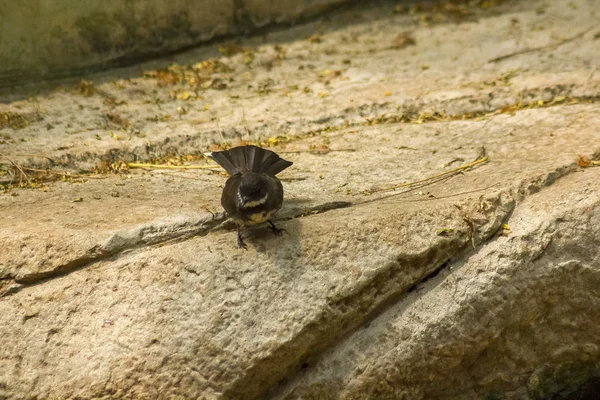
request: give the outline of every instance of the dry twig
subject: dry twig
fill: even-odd
[[[222,167],[216,165],[179,165],[181,166],[171,165],[150,164],[144,163],[127,163],[127,167],[131,169],[137,168],[158,169],[217,169]]]
[[[506,59],[520,55],[534,52],[558,47],[562,45],[573,41],[581,37],[593,29],[594,28],[589,28],[571,37],[562,40],[556,43],[551,44],[543,46],[531,48],[528,48],[508,54],[501,56],[488,60],[488,62],[493,63],[505,60]]]
[[[27,167],[20,167],[24,170],[33,172],[50,174],[55,175],[68,177],[73,178],[99,179],[106,179],[106,177],[93,176],[89,175],[81,174],[73,174],[67,171],[62,171],[64,172],[47,169],[39,169]]]
[[[357,150],[352,148],[331,149],[327,148],[328,149],[322,149],[300,150],[289,150],[279,151],[277,152],[281,154],[288,153],[300,153],[321,154],[326,154],[332,152],[354,152]]]
[[[20,179],[20,183],[22,183],[23,176],[25,178],[30,186],[32,186],[32,183],[27,174],[24,172],[23,168],[16,163],[12,160],[7,158],[7,159],[15,168],[19,170],[21,174]]]
[[[488,156],[484,153],[479,157],[475,160],[469,163],[439,174],[419,180],[415,181],[398,184],[391,186],[387,187],[383,187],[370,189],[365,192],[368,194],[384,191],[390,191],[398,189],[398,188],[415,186],[421,184],[425,184],[432,183],[436,181],[453,175],[461,172],[465,170],[486,162],[489,160]]]

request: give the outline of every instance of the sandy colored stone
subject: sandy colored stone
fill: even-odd
[[[290,1],[243,1],[177,0],[168,2],[156,1],[91,1],[83,2],[62,0],[58,1],[48,1],[43,4],[33,1],[23,1],[16,4],[0,3],[0,13],[3,23],[0,38],[0,56],[4,62],[0,66],[0,88],[6,89],[17,83],[39,82],[44,79],[71,76],[100,70],[109,66],[122,66],[170,52],[178,51],[216,39],[243,33],[249,34],[269,24],[296,22],[334,8],[346,0]]]
[[[596,69],[595,2],[576,1],[569,5],[560,2],[507,4],[423,25],[420,18],[390,5],[342,11],[325,20],[240,42],[240,53],[217,56],[234,70],[211,74],[228,87],[198,90],[198,100],[176,98],[190,88],[182,84],[159,86],[157,77],[141,78],[139,70],[113,71],[93,78],[95,91],[87,97],[81,87],[41,93],[27,101],[17,92],[0,112],[24,115],[30,123],[19,129],[3,126],[0,135],[4,186],[20,177],[13,162],[26,168],[50,168],[82,175],[31,189],[12,188],[0,196],[0,338],[0,398],[121,399],[383,398],[442,399],[551,397],[568,387],[576,391],[593,380],[599,363],[597,316],[600,281],[598,255],[599,168],[578,166],[580,155],[594,161],[600,151],[600,81]],[[295,164],[281,175],[287,198],[276,222],[288,232],[277,238],[262,226],[245,231],[249,251],[236,248],[235,234],[220,211],[219,198],[225,175],[205,170],[124,170],[119,173],[92,174],[92,169],[113,162],[186,160],[186,164],[207,165],[193,157],[224,141],[261,140]],[[218,44],[139,67],[145,71],[163,68],[171,61],[189,66],[216,56]],[[436,176],[480,158],[484,149],[490,160],[426,186],[380,191],[386,187]],[[494,63],[488,60],[527,47],[543,46],[584,32],[573,40]],[[410,32],[416,43],[404,48],[392,47],[401,33]],[[424,19],[435,16],[435,10],[420,12]]]
[[[66,76],[92,69],[114,65],[145,56],[162,54],[195,44],[229,33],[233,30],[234,1],[207,1],[177,0],[168,3],[156,1],[146,2],[94,1],[90,2],[66,1],[50,1],[43,4],[33,1],[24,1],[17,4],[1,4],[0,12],[3,16],[3,31],[0,40],[1,57],[4,61],[0,68],[1,86],[6,87],[18,80],[23,81],[29,79],[39,80],[46,77]]]
[[[297,1],[291,0],[266,2],[263,0],[242,0],[243,10],[247,13],[247,17],[252,21],[252,25],[256,27],[262,27],[268,24],[275,23],[287,23],[311,16],[318,15],[322,13],[346,2],[346,0],[309,0]]]
[[[600,171],[596,169],[573,173],[524,200],[506,221],[511,230],[453,262],[437,276],[420,285],[396,304],[355,332],[330,351],[309,363],[298,377],[273,397],[286,399],[365,398],[398,399],[547,398],[553,394],[538,376],[565,364],[573,370],[566,381],[551,383],[564,389],[594,377],[594,365],[598,364],[600,335],[596,327],[599,322],[600,274],[598,247],[598,229],[600,189]],[[593,391],[580,398],[594,398]]]
[[[365,157],[377,151],[378,145],[364,146],[360,143],[384,142],[386,149],[408,141],[411,129],[423,134],[423,126],[411,125],[399,135],[393,124],[364,129],[354,144],[365,152],[362,164],[347,162],[362,153],[339,153],[322,156],[305,154],[293,160],[326,176],[348,177],[354,196],[338,195],[339,200],[350,197],[355,206],[280,223],[290,234],[279,239],[258,228],[248,241],[252,248],[248,253],[235,247],[234,232],[220,232],[155,248],[138,248],[115,259],[101,260],[66,276],[23,288],[3,301],[4,314],[13,316],[5,324],[3,335],[11,334],[13,350],[3,356],[5,381],[43,397],[70,393],[74,396],[141,396],[156,391],[162,395],[193,397],[212,393],[234,398],[255,397],[295,369],[305,357],[331,345],[342,333],[356,329],[372,312],[403,293],[445,263],[458,257],[470,244],[470,232],[463,213],[476,220],[478,244],[495,234],[523,196],[537,191],[564,175],[577,174],[573,156],[598,139],[596,130],[583,127],[596,125],[592,104],[523,112],[504,121],[488,123],[488,130],[457,128],[486,122],[455,122],[447,131],[462,134],[440,136],[438,162],[458,150],[442,142],[451,140],[457,148],[468,147],[511,123],[530,122],[533,129],[495,143],[488,139],[486,145],[492,162],[464,175],[428,188],[424,196],[413,193],[387,198],[359,194],[366,184],[363,179],[353,182],[350,177],[366,170],[374,177],[382,175],[382,183],[391,181],[400,171],[383,167],[402,163],[385,162]],[[309,195],[310,180],[286,184],[291,205],[297,197],[319,198],[318,193]],[[562,112],[578,112],[588,109],[590,118],[580,120],[583,126],[557,127]],[[30,381],[20,376],[17,361],[27,347],[26,369],[34,373]],[[38,363],[46,363],[54,375],[73,377],[55,386]],[[15,336],[27,323],[53,320],[53,324]],[[532,150],[526,146],[535,137],[540,156],[528,161]],[[191,380],[183,386],[163,385],[167,375],[172,381]],[[98,388],[89,376],[92,370],[98,380],[111,382]],[[428,165],[432,158],[414,156],[407,158]],[[37,316],[27,319],[24,312],[35,305]],[[73,354],[69,364],[52,354]],[[49,337],[56,341],[54,345],[33,346]],[[440,227],[450,230],[447,236],[435,235]],[[78,356],[87,359],[86,368],[76,361]],[[50,317],[58,308],[66,315]],[[312,182],[324,181],[313,172]],[[80,348],[94,349],[92,353],[80,353]],[[176,192],[165,198],[175,202]],[[322,183],[333,190],[332,181]],[[473,193],[460,195],[464,188]],[[535,125],[530,118],[540,118]]]
[[[343,127],[346,123],[358,126],[382,118],[406,116],[418,120],[419,113],[444,115],[495,112],[509,105],[592,99],[600,92],[600,74],[592,66],[600,64],[593,28],[596,23],[592,5],[583,1],[576,10],[560,2],[553,2],[544,7],[546,13],[569,16],[573,19],[556,19],[550,23],[544,14],[537,15],[534,9],[502,9],[503,13],[487,15],[477,8],[472,12],[481,13],[481,23],[441,24],[414,28],[413,16],[394,13],[394,8],[384,7],[363,11],[349,11],[327,22],[317,22],[241,42],[237,47],[248,50],[252,56],[250,63],[244,51],[227,56],[217,52],[221,44],[195,49],[189,52],[127,70],[87,78],[96,84],[91,96],[75,82],[44,95],[0,105],[0,113],[16,113],[28,118],[28,125],[19,130],[3,129],[0,141],[0,153],[15,158],[21,163],[44,167],[54,165],[88,171],[100,164],[119,160],[144,161],[174,154],[201,154],[214,142],[254,141]],[[232,71],[207,74],[208,84],[216,80],[227,85],[224,89],[209,88],[196,91],[187,84],[161,86],[161,81],[151,77],[141,78],[144,72],[167,68],[172,63],[182,66],[194,66],[202,61],[221,62]],[[490,59],[520,49],[515,43],[517,34],[511,30],[513,18],[519,20],[521,25],[541,26],[543,30],[520,30],[520,41],[532,46],[554,43],[553,37],[571,36],[589,30],[581,39],[555,48],[550,52],[533,52],[498,63],[488,63]],[[409,30],[417,45],[399,49],[391,47],[395,37]],[[8,99],[19,97],[10,91],[1,97]],[[319,42],[310,39],[315,32],[321,32]],[[35,156],[42,148],[49,159]],[[490,26],[503,27],[490,32]]]

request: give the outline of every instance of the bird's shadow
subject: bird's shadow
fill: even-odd
[[[280,234],[275,233],[268,223],[243,229],[243,236],[246,243],[254,247],[257,252],[262,253],[268,253],[269,247],[274,245],[279,242],[278,247],[282,247],[282,240],[288,246],[291,242],[298,241],[301,231],[301,224],[297,217],[302,214],[306,207],[301,206],[312,201],[308,198],[293,198],[291,199],[286,199],[284,207],[276,213],[272,221],[281,230]]]
[[[300,275],[304,272],[305,268],[303,253],[301,245],[302,241],[302,221],[298,218],[294,218],[294,210],[284,207],[276,216],[273,221],[277,228],[282,230],[279,234],[275,234],[267,223],[244,229],[242,233],[245,241],[252,252],[252,248],[258,253],[273,260],[277,271],[287,280],[291,280]]]

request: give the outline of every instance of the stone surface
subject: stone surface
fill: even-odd
[[[420,285],[396,304],[305,368],[301,374],[275,397],[292,399],[407,398],[440,399],[506,398],[596,398],[592,395],[579,397],[555,397],[533,372],[545,365],[574,364],[584,373],[600,356],[600,332],[590,327],[600,323],[600,283],[599,262],[600,170],[590,170],[575,173],[528,197],[517,206],[508,220],[510,233],[499,236],[454,262],[437,276]],[[582,377],[574,375],[558,384],[567,388]]]
[[[109,65],[150,55],[158,55],[230,33],[233,28],[235,6],[233,1],[213,1],[179,0],[169,2],[157,1],[92,1],[84,2],[63,0],[40,3],[36,1],[24,1],[17,4],[0,3],[0,13],[2,20],[2,34],[0,38],[0,56],[3,60],[0,69],[1,86],[13,85],[16,79],[20,80],[62,76]]]
[[[598,254],[600,173],[593,162],[600,152],[600,81],[594,11],[598,2],[597,1],[505,3],[490,9],[429,4],[415,10],[386,4],[336,13],[324,20],[232,44],[217,44],[131,69],[96,75],[91,81],[38,93],[14,92],[0,108],[0,145],[2,180],[0,242],[0,398],[124,399],[129,398],[317,399],[400,398],[412,399],[545,398],[573,393],[593,393],[600,371],[599,331],[600,259]],[[288,233],[275,238],[263,226],[247,231],[248,252],[235,247],[235,234],[220,211],[219,196],[226,176],[212,169],[127,169],[126,162],[184,163],[197,168],[211,166],[200,154],[215,147],[244,141],[261,142],[295,163],[282,174],[287,199],[277,221]],[[489,160],[452,174],[453,169],[481,158],[484,148]],[[549,45],[541,49],[495,61],[499,55]],[[391,191],[383,188],[438,177]]]
[[[16,3],[0,2],[0,87],[12,86],[17,81],[23,83],[29,80],[39,81],[44,78],[62,77],[107,67],[130,64],[134,61],[183,49],[222,37],[242,33],[250,33],[268,24],[296,21],[330,9],[345,0],[290,1],[286,2],[266,0],[253,1],[217,0],[135,1],[89,1],[57,0],[41,3],[31,0]]]
[[[252,23],[251,25],[255,27],[263,27],[269,24],[276,23],[289,23],[304,17],[317,15],[329,9],[333,6],[348,2],[348,0],[304,0],[300,1],[292,0],[268,1],[260,0],[242,0],[243,10],[247,13],[247,17]]]

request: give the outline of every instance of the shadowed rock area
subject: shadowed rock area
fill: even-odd
[[[34,0],[24,0],[17,3],[0,2],[0,21],[2,25],[0,40],[0,90],[26,84],[41,85],[44,79],[63,78],[77,74],[126,65],[142,60],[178,51],[213,40],[236,35],[254,33],[269,25],[288,24],[309,18],[337,7],[346,0],[176,0],[167,2],[160,0],[129,1],[109,0],[102,1],[48,0],[42,4]]]
[[[384,3],[341,10],[304,25],[230,43],[220,43],[127,69],[91,76],[31,95],[15,91],[0,106],[0,296],[0,398],[121,399],[365,399],[591,399],[600,389],[600,206],[600,70],[598,0],[569,2]],[[288,232],[279,238],[261,226],[245,231],[249,251],[240,250],[218,202],[226,177],[202,153],[244,143],[261,144],[295,163],[280,175],[287,196],[276,222]]]

